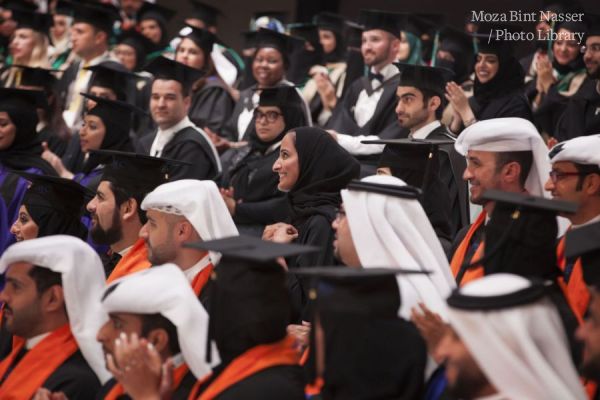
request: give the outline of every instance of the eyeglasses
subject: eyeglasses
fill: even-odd
[[[552,182],[555,183],[561,179],[562,179],[569,176],[584,176],[588,175],[588,173],[582,172],[563,172],[552,170],[549,174]]]
[[[281,113],[274,111],[268,111],[264,113],[258,110],[255,110],[254,115],[256,121],[259,121],[266,117],[267,122],[271,123],[275,122],[278,118],[278,117],[282,115]]]
[[[599,53],[600,51],[600,43],[595,43],[588,46],[583,46],[580,48],[580,52],[583,54],[584,54],[589,51],[592,54]]]

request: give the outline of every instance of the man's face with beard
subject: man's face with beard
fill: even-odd
[[[411,130],[420,128],[428,121],[430,116],[436,112],[434,111],[430,111],[429,106],[432,99],[425,101],[422,92],[415,87],[405,86],[400,86],[397,90],[397,94],[398,102],[395,110],[396,112],[398,122],[401,127]]]
[[[576,332],[576,336],[583,344],[583,358],[580,369],[583,376],[590,379],[600,382],[600,292],[595,288],[590,289],[591,299],[589,306],[588,314],[583,324],[579,326]]]
[[[114,194],[108,181],[102,181],[99,185],[95,196],[87,205],[87,209],[90,213],[92,219],[91,224],[90,232],[92,239],[96,244],[111,245],[122,239],[122,227],[120,211],[120,207],[117,206]]]
[[[458,336],[454,330],[450,328],[440,343],[437,350],[437,355],[444,359],[445,372],[448,383],[448,389],[454,398],[468,399],[472,399],[488,395],[493,388],[489,381],[473,358],[463,341]]]
[[[147,221],[140,230],[139,236],[145,241],[149,261],[154,265],[159,265],[174,261],[176,256],[179,245],[175,240],[175,234],[178,230],[179,224],[185,217],[164,213],[156,210],[150,209],[146,212]]]
[[[382,67],[393,61],[398,50],[400,42],[398,38],[394,38],[391,34],[385,31],[376,29],[363,32],[362,39],[361,51],[365,64],[370,67]]]
[[[584,54],[584,60],[588,76],[592,79],[600,79],[600,35],[596,36],[591,36],[587,38],[585,44],[586,50]]]

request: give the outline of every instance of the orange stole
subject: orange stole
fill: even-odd
[[[484,224],[486,216],[485,211],[482,211],[474,223],[472,224],[463,240],[460,244],[452,258],[450,265],[453,275],[456,278],[462,266],[465,262],[471,263],[482,258],[484,250],[484,245],[483,241],[481,242],[470,260],[465,260],[465,258],[475,232]],[[484,276],[484,269],[482,265],[466,270],[459,285],[460,287],[469,282],[480,278]]]
[[[139,238],[127,254],[119,261],[107,279],[106,284],[110,283],[115,280],[127,275],[150,268],[151,264],[148,260],[147,251],[144,240]]]
[[[196,275],[191,283],[192,288],[197,297],[199,296],[202,290],[210,278],[211,275],[214,268],[213,264],[209,263],[205,268]]]
[[[584,280],[583,279],[583,272],[581,258],[577,258],[574,265],[568,282],[564,282],[566,286],[566,295],[575,313],[579,319],[583,319],[588,307],[590,299],[590,295]],[[565,255],[565,235],[560,240],[557,246],[557,263],[563,274],[567,265],[567,261]]]
[[[268,368],[283,365],[298,365],[301,354],[295,348],[295,339],[289,335],[280,341],[275,343],[253,347],[232,361],[223,371],[206,389],[197,400],[210,400],[215,398],[232,386],[248,377]],[[190,399],[196,398],[195,394],[202,381],[199,381],[195,386]]]
[[[0,387],[0,398],[4,400],[19,400],[32,398],[37,391],[57,368],[61,365],[78,350],[78,346],[71,332],[69,324],[65,324],[51,333],[26,354],[17,364]],[[0,377],[3,377],[11,364],[26,342],[22,341],[20,345],[14,347],[11,353],[0,364]]]
[[[185,376],[189,371],[188,365],[184,363],[175,369],[173,375],[173,381],[172,390],[175,391],[179,386],[183,380]],[[121,396],[125,394],[123,386],[118,382],[117,382],[104,398],[104,400],[117,400]]]

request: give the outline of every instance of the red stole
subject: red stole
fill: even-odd
[[[581,258],[577,258],[573,266],[568,283],[563,278],[562,280],[566,286],[566,290],[565,294],[575,313],[579,319],[583,319],[588,307],[590,299],[590,295],[586,285],[583,279],[583,272]],[[563,274],[567,265],[567,261],[565,255],[565,235],[560,240],[557,247],[557,263]]]
[[[214,268],[213,264],[210,263],[204,267],[194,278],[191,283],[192,288],[197,297],[199,296],[202,290],[210,278],[211,275]]]
[[[107,279],[106,284],[110,283],[115,280],[127,275],[150,268],[151,264],[148,260],[147,251],[144,240],[140,238],[136,242],[125,256],[122,257],[113,270]]]
[[[78,346],[71,332],[69,324],[65,324],[51,333],[33,348],[27,352],[14,368],[0,387],[0,398],[4,400],[20,400],[32,398],[36,392],[50,376],[60,366],[78,350]],[[12,352],[0,364],[0,377],[3,377],[11,364],[26,343],[23,339],[18,345],[14,346]]]
[[[456,279],[463,264],[467,262],[470,264],[482,258],[484,251],[484,242],[481,241],[471,259],[472,260],[465,260],[466,255],[471,244],[471,242],[476,231],[484,224],[486,216],[486,212],[482,211],[474,223],[470,227],[466,235],[460,244],[453,256],[450,265],[453,274]],[[484,269],[482,265],[472,268],[466,270],[459,285],[460,287],[469,282],[480,278],[484,276]]]

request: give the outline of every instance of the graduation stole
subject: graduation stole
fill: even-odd
[[[457,249],[452,258],[450,265],[454,277],[457,278],[462,266],[466,262],[470,264],[483,257],[484,247],[484,242],[479,243],[478,247],[470,260],[464,260],[471,244],[471,241],[476,231],[484,224],[486,216],[486,212],[482,211],[474,223],[470,227],[465,237]],[[484,269],[482,265],[480,265],[473,268],[467,269],[460,282],[457,283],[459,287],[473,280],[479,279],[484,276]]]
[[[206,389],[199,397],[196,397],[196,392],[203,381],[198,381],[191,392],[190,399],[196,398],[199,400],[210,400],[216,398],[223,392],[232,386],[248,377],[268,368],[282,365],[298,365],[300,357],[300,353],[295,349],[295,339],[289,335],[280,341],[270,344],[256,346],[247,351],[232,361],[223,371]]]
[[[562,281],[565,287],[565,295],[571,307],[579,320],[582,320],[587,310],[590,299],[590,295],[586,285],[583,279],[583,272],[581,260],[579,256],[572,265],[568,265],[565,255],[566,234],[560,240],[557,246],[556,252],[558,265],[563,274],[560,280]]]
[[[192,288],[197,297],[199,296],[202,290],[210,278],[211,275],[214,268],[213,264],[209,263],[205,268],[196,275],[191,283]]]
[[[175,391],[179,386],[183,380],[186,375],[189,371],[188,365],[184,363],[178,367],[174,369],[173,375],[172,390]],[[103,399],[106,400],[118,400],[122,396],[126,394],[122,385],[118,381],[116,383]]]
[[[7,400],[31,399],[35,393],[44,383],[55,370],[59,367],[78,350],[78,346],[71,332],[69,324],[65,324],[51,333],[33,348],[27,352],[14,368],[0,387],[0,398]],[[12,352],[0,364],[0,377],[3,377],[25,344],[23,340],[20,345],[14,346]]]
[[[147,250],[143,239],[138,239],[138,240],[127,254],[121,258],[107,279],[106,284],[110,283],[115,280],[122,277],[151,267],[151,263],[148,261]]]

